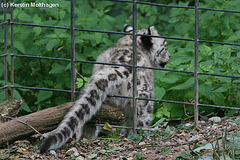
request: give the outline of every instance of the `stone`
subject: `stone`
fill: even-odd
[[[221,122],[222,121],[220,117],[213,117],[209,118],[209,122],[210,121],[217,123]]]

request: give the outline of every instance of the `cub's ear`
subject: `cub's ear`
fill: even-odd
[[[125,24],[123,30],[123,31],[127,33],[133,31],[133,27],[127,24]]]
[[[144,47],[148,49],[150,49],[151,48],[153,44],[152,41],[152,37],[148,36],[141,36],[140,38],[142,42]],[[154,26],[149,26],[148,29],[143,33],[146,35],[154,35],[152,33],[155,31]]]

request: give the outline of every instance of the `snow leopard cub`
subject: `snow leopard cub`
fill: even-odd
[[[108,97],[108,95],[117,95],[132,96],[132,67],[95,64],[92,75],[88,84],[85,88],[80,97],[71,108],[57,128],[48,134],[41,147],[40,153],[46,152],[47,150],[59,148],[70,138],[75,134],[80,138],[82,133],[82,129],[85,123],[92,118],[93,115],[99,110],[101,105],[105,104],[123,108],[126,119],[126,126],[133,127],[133,119],[132,115],[133,111],[131,99],[118,98],[114,97]],[[154,67],[152,66],[164,68],[169,61],[170,55],[166,48],[167,43],[165,39],[147,36],[137,36],[136,40],[137,46],[137,65],[139,66]],[[102,53],[96,61],[100,62],[132,65],[133,51],[133,35],[125,35],[124,37],[120,38],[116,44]],[[154,98],[154,71],[149,69],[137,68],[137,97],[148,98]],[[154,101],[137,100],[137,126],[145,128],[150,124],[152,115]],[[154,26],[151,26],[147,29],[141,29],[136,31],[137,34],[159,36],[158,32],[155,30]],[[132,33],[133,28],[129,25],[124,25],[124,32]],[[130,131],[129,129],[126,133],[127,135]]]

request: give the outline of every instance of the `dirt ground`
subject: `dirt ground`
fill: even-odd
[[[217,118],[212,121],[204,122],[200,123],[198,128],[194,128],[192,121],[187,123],[186,122],[174,127],[170,127],[167,125],[159,127],[157,131],[146,132],[140,131],[140,134],[136,135],[133,134],[129,139],[123,138],[119,138],[116,136],[111,136],[111,138],[100,138],[93,140],[84,139],[77,142],[72,141],[65,144],[64,146],[57,150],[48,152],[42,155],[39,154],[39,148],[41,141],[37,138],[32,137],[28,139],[17,141],[13,144],[11,144],[5,149],[0,149],[0,159],[29,159],[36,160],[45,159],[56,160],[61,159],[68,160],[103,159],[116,160],[120,159],[125,160],[141,159],[154,160],[167,160],[184,159],[188,160],[195,159],[204,160],[204,156],[206,159],[220,159],[223,155],[240,159],[240,117],[232,117],[230,118],[227,117],[221,118],[219,123]],[[213,144],[214,147],[209,149],[207,144]],[[231,139],[233,142],[234,146],[231,145]],[[201,149],[198,147],[204,147]]]

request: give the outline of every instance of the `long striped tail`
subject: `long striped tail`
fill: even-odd
[[[85,88],[83,93],[80,99],[76,101],[72,108],[70,110],[66,115],[63,120],[57,128],[48,134],[41,147],[40,152],[41,154],[51,149],[55,149],[60,147],[67,142],[70,137],[71,139],[73,135],[82,128],[87,121],[91,119],[93,115],[97,112],[105,99],[108,93],[110,92],[115,88],[116,84],[119,84],[120,82],[117,75],[115,71],[108,68],[108,70],[103,70],[101,71],[93,77],[91,79],[89,83]],[[110,74],[106,74],[107,71]]]

